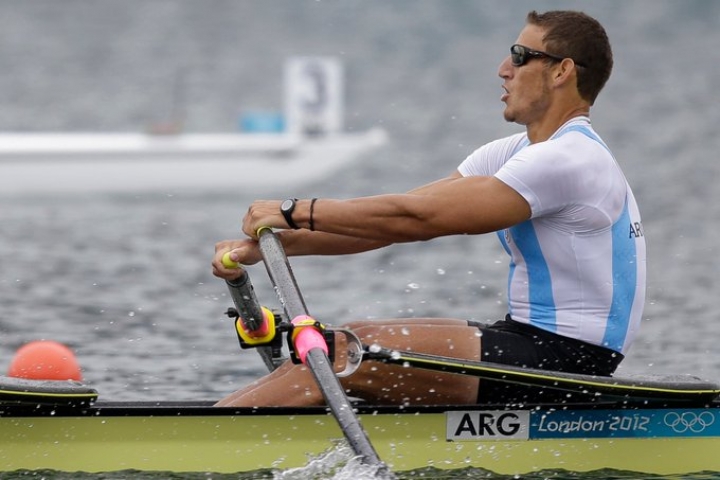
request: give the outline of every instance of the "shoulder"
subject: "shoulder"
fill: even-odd
[[[492,141],[478,148],[463,161],[457,169],[463,176],[484,175],[492,175],[498,171],[503,165],[519,151],[529,144],[526,133],[520,133]]]
[[[557,174],[564,172],[584,175],[614,167],[615,161],[610,151],[597,136],[593,137],[578,131],[570,131],[558,137],[536,144],[531,145],[523,149],[513,156],[512,161],[539,169],[545,169],[550,168]]]
[[[588,205],[598,206],[607,202],[614,204],[624,200],[627,186],[622,172],[608,149],[598,138],[579,131],[571,131],[546,141],[531,145],[516,154],[497,172],[496,177],[525,197],[532,208],[535,215],[559,211],[569,206]]]

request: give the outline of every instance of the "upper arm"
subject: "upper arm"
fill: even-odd
[[[442,234],[465,233],[486,233],[503,229],[530,219],[531,213],[530,205],[517,191],[493,176],[477,176],[463,177],[459,174],[428,186],[417,194],[427,196],[429,221],[437,225]]]
[[[427,184],[414,188],[407,193],[412,194],[422,194],[425,192],[430,191],[440,185],[458,178],[463,178],[462,174],[457,170],[448,175],[448,176]]]
[[[453,173],[443,179],[422,186],[400,195],[383,195],[342,200],[323,200],[316,205],[315,227],[325,232],[374,241],[379,246],[392,243],[425,240],[447,235],[488,233],[506,228],[529,219],[531,212],[529,204],[519,193],[493,176],[474,176],[464,177],[458,173]]]

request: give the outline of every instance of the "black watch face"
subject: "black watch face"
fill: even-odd
[[[294,202],[293,201],[288,199],[288,200],[283,201],[283,202],[281,205],[281,210],[283,211],[287,211],[291,209],[293,205]]]

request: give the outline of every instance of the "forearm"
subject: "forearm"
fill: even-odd
[[[303,229],[299,230],[284,230],[277,232],[282,243],[287,255],[292,256],[315,255],[339,255],[360,253],[384,247],[390,243],[375,240],[351,237],[324,232]]]
[[[335,237],[349,238],[361,245],[365,243],[385,245],[401,242],[424,240],[438,236],[436,226],[430,220],[432,215],[424,205],[429,203],[423,196],[411,194],[401,194],[399,195],[384,195],[343,200],[329,199],[320,199],[315,204],[312,218],[314,229]],[[310,221],[309,211],[306,207],[298,212],[300,225],[308,226]]]
[[[301,230],[293,230],[287,241],[295,255],[331,252],[338,254],[365,251],[394,243],[426,240],[446,235],[487,233],[509,227],[529,218],[531,212],[528,204],[517,192],[493,177],[475,177],[459,178],[451,177],[425,186],[405,194],[383,195],[342,200],[321,198],[315,201],[305,199],[296,201],[292,214],[292,224]],[[243,222],[243,232],[255,239],[259,228],[268,227],[288,229],[288,223],[280,211],[280,201],[256,201],[250,207]],[[310,244],[295,247],[293,234]],[[328,237],[319,235],[318,232],[335,235]]]
[[[358,253],[386,246],[388,243],[348,237],[320,232],[312,232],[308,230],[283,230],[276,233],[283,245],[285,251],[288,256],[315,255],[337,255]],[[257,241],[247,238],[246,239],[230,240],[218,242],[215,247],[215,254],[212,261],[214,275],[227,279],[236,279],[242,272],[234,266],[230,266],[225,263],[225,255],[230,254],[229,260],[244,265],[252,265],[262,260],[262,256]]]

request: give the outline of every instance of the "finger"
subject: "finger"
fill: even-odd
[[[236,248],[241,241],[239,240],[223,240],[215,244],[215,253],[224,252],[232,250]]]
[[[225,279],[230,280],[237,278],[243,274],[244,270],[241,268],[239,263],[234,263],[235,267],[227,267],[224,263],[221,258],[215,257],[212,264],[212,272],[214,276]]]

